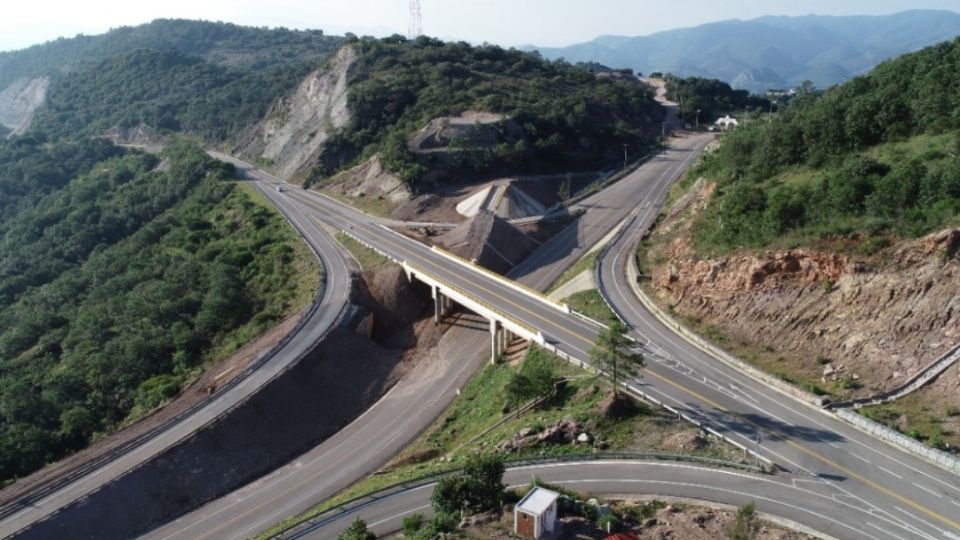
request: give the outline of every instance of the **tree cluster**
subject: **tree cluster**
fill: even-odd
[[[916,236],[955,222],[960,212],[960,91],[960,39],[880,64],[872,73],[826,91],[822,96],[810,95],[800,97],[775,118],[750,122],[725,136],[721,148],[707,159],[701,172],[719,180],[720,190],[702,219],[700,244],[727,249],[743,246],[765,246],[791,233],[822,237],[850,234]],[[791,176],[805,180],[784,181]]]
[[[751,95],[747,90],[735,90],[727,83],[719,80],[696,77],[682,78],[668,74],[665,78],[667,86],[667,97],[672,101],[682,105],[680,116],[682,122],[693,125],[696,121],[698,109],[700,126],[710,124],[719,117],[727,114],[738,116],[744,111],[758,109],[767,110],[771,104],[767,99]]]
[[[293,247],[280,238],[293,239],[281,219],[253,202],[233,184],[223,181],[233,168],[212,160],[192,145],[175,144],[161,158],[107,148],[93,141],[49,147],[25,137],[0,144],[0,170],[38,179],[11,197],[0,190],[0,207],[15,206],[18,211],[0,222],[0,480],[9,482],[87,445],[91,440],[148,411],[174,395],[216,351],[229,352],[282,317],[292,299],[287,282],[292,276]],[[69,179],[70,167],[82,172]]]
[[[499,166],[522,170],[573,170],[610,162],[622,154],[624,143],[637,147],[647,144],[663,112],[653,99],[651,90],[635,79],[600,77],[588,70],[562,61],[550,62],[532,53],[486,45],[476,47],[463,42],[447,43],[424,36],[411,41],[396,36],[382,40],[366,39],[353,41],[359,57],[351,72],[349,107],[352,116],[348,126],[329,140],[313,176],[319,180],[379,151],[386,166],[414,185],[427,168],[406,146],[410,137],[434,118],[456,115],[470,109],[506,114],[523,132],[514,137],[506,137],[506,123],[501,124],[501,142],[489,148],[466,148],[457,166],[460,172],[475,174]]]

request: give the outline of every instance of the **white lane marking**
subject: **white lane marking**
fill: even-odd
[[[891,475],[899,479],[903,479],[903,476],[893,472],[886,468],[878,465],[878,468]]]
[[[836,449],[840,449],[840,446],[832,442],[827,442],[828,445]]]
[[[870,461],[852,452],[848,452],[850,456],[851,456],[864,462],[869,464],[873,464]]]
[[[369,527],[373,527],[387,522],[409,514],[412,514],[419,511],[431,508],[431,504],[427,504],[402,512],[375,522],[371,523]]]
[[[942,498],[942,494],[941,494],[930,489],[926,487],[916,483],[912,483],[913,485],[914,486],[935,496],[939,498]]]
[[[960,507],[960,502],[959,502],[952,500],[951,499],[950,503],[956,506]]]
[[[867,525],[872,527],[882,532],[899,540],[908,540],[905,538],[894,534],[888,530],[877,525],[871,522],[866,522]]]

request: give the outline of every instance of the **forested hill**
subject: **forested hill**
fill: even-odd
[[[232,168],[207,157],[200,149],[183,143],[172,144],[161,157],[122,150],[98,139],[53,146],[36,137],[24,136],[0,142],[0,486],[87,445],[90,440],[148,412],[174,395],[211,362],[218,361],[307,302],[318,281],[308,250],[279,215],[252,201],[245,188],[229,180]]]
[[[957,223],[960,215],[960,38],[881,64],[873,72],[827,91],[824,95],[799,98],[771,121],[760,120],[744,125],[724,137],[722,145],[705,163],[701,172],[719,181],[719,193],[704,216],[699,241],[703,247],[726,250],[741,246],[765,246],[775,244],[803,244],[839,237],[870,252],[898,238],[917,235]]]
[[[5,119],[6,129],[12,130],[35,119],[30,129],[59,139],[102,134],[113,127],[126,128],[143,124],[162,133],[190,132],[210,141],[220,141],[263,116],[271,104],[290,92],[303,77],[337,50],[344,38],[323,36],[322,31],[297,31],[244,27],[231,24],[181,20],[158,20],[145,25],[120,28],[98,36],[82,36],[50,42],[19,51],[0,53],[0,118]]]
[[[215,64],[259,70],[291,63],[316,62],[326,57],[339,46],[343,38],[326,36],[319,30],[300,31],[246,27],[227,23],[181,20],[160,19],[147,24],[131,27],[121,27],[101,35],[64,38],[12,52],[0,52],[0,90],[20,77],[54,76],[79,70],[121,54],[140,49],[167,50],[198,57]]]
[[[463,42],[446,42],[423,36],[412,41],[396,36],[385,39],[355,40],[349,45],[357,49],[358,58],[350,71],[349,124],[327,142],[314,175],[320,178],[378,152],[386,166],[412,183],[432,164],[411,154],[407,141],[432,120],[474,110],[502,114],[511,124],[502,123],[496,142],[484,147],[471,146],[471,140],[458,140],[452,144],[465,147],[456,166],[463,175],[497,166],[514,172],[527,171],[571,170],[609,164],[623,154],[623,143],[636,149],[650,143],[660,130],[659,123],[663,111],[653,98],[652,90],[633,76],[616,77],[600,75],[584,67],[545,60],[534,54],[495,46],[472,46]]]

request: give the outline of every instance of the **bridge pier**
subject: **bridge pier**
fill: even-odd
[[[443,294],[443,292],[436,286],[432,286],[432,295],[434,300],[435,312],[435,322],[439,323],[449,312],[453,304],[452,299]]]
[[[496,364],[503,352],[502,341],[504,331],[502,326],[496,319],[490,319],[491,347],[491,363]]]

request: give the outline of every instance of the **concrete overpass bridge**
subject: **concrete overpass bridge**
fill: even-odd
[[[402,266],[409,280],[422,282],[430,287],[434,306],[434,318],[438,322],[449,313],[455,303],[489,320],[491,362],[496,362],[513,340],[522,339],[537,344],[569,361],[585,367],[589,352],[602,325],[573,312],[567,305],[551,299],[543,294],[437,247],[427,246],[401,234],[380,223],[358,219],[355,212],[336,203],[326,204],[321,196],[290,190],[285,195],[320,211],[314,218],[342,231],[364,245]]]

